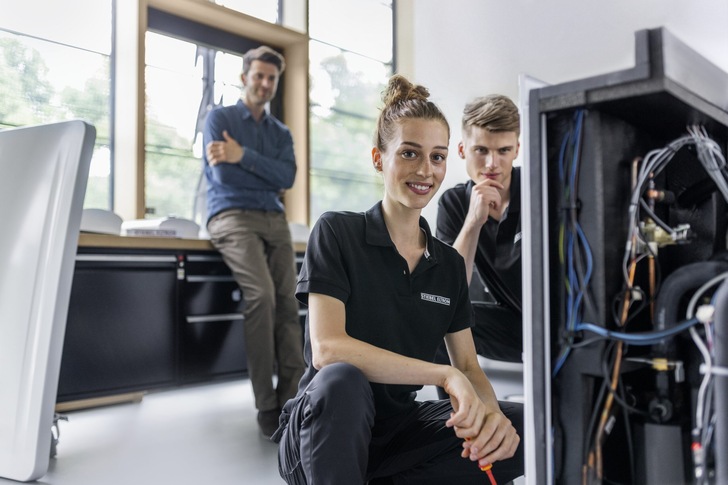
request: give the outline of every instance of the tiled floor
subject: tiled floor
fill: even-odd
[[[61,432],[56,458],[52,459],[48,473],[36,483],[54,485],[153,485],[248,484],[263,485],[284,483],[277,473],[276,445],[262,438],[257,429],[252,393],[247,379],[146,394],[141,402],[115,405],[67,413],[68,421],[59,423]],[[517,373],[496,367],[487,370],[499,396],[522,394]],[[437,398],[433,387],[421,390],[421,399]],[[18,483],[0,478],[0,485]]]

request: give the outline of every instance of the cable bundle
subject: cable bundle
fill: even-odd
[[[585,110],[575,110],[570,128],[563,138],[558,161],[558,174],[560,186],[559,263],[563,279],[565,300],[563,304],[564,324],[560,351],[551,373],[555,378],[568,358],[571,349],[602,339],[610,340],[603,362],[604,382],[596,401],[602,412],[595,407],[586,442],[583,470],[583,483],[604,480],[602,448],[614,418],[613,404],[616,400],[625,413],[637,413],[649,418],[649,412],[629,406],[619,395],[622,387],[621,370],[625,345],[654,346],[688,330],[703,357],[705,368],[710,369],[711,357],[709,350],[712,334],[704,316],[695,318],[696,300],[719,280],[708,282],[694,296],[685,319],[668,328],[660,327],[655,331],[641,332],[627,332],[622,329],[650,303],[650,321],[655,322],[655,301],[659,285],[658,246],[686,239],[687,225],[671,227],[655,213],[654,204],[660,192],[655,190],[655,177],[661,173],[682,147],[694,146],[697,158],[724,198],[728,201],[728,176],[725,158],[716,142],[709,137],[702,126],[690,126],[687,134],[633,162],[633,179],[628,212],[628,231],[622,266],[624,288],[617,297],[619,305],[614,308],[614,323],[620,330],[615,330],[583,321],[583,304],[588,301],[590,280],[593,272],[593,258],[590,246],[579,222],[578,180]],[[708,371],[699,387],[693,453],[696,458],[696,479],[701,470],[697,468],[710,444],[714,419],[710,404],[710,388],[711,376]],[[638,263],[646,260],[649,265],[649,293],[635,285]],[[703,323],[708,344],[703,343],[695,327]],[[592,339],[575,342],[579,331],[594,335]],[[664,359],[647,359],[656,370]],[[658,228],[649,232],[646,227]],[[651,227],[646,222],[655,222]]]

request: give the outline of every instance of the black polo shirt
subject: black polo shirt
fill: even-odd
[[[475,266],[485,285],[497,302],[521,313],[522,289],[521,260],[520,166],[512,169],[509,205],[500,222],[490,217],[481,229],[474,261]],[[466,183],[457,185],[445,191],[439,199],[438,207],[436,236],[449,244],[454,243],[462,228],[469,209],[470,197],[474,182],[471,180]]]
[[[471,327],[471,311],[463,259],[453,248],[432,237],[429,227],[424,218],[420,218],[420,226],[426,234],[427,250],[411,275],[406,260],[399,254],[388,233],[379,203],[365,213],[343,212],[328,212],[323,214],[312,229],[297,286],[296,296],[302,303],[308,303],[308,293],[326,294],[340,300],[346,305],[346,333],[352,337],[399,354],[431,362],[445,334]],[[389,385],[372,383],[377,420],[410,410],[421,385]],[[307,386],[317,371],[312,367],[308,317],[306,322],[304,355],[308,366],[299,386],[299,393]]]

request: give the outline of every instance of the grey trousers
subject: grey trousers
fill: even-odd
[[[339,363],[327,366],[320,370],[303,393],[285,405],[281,418],[281,426],[273,437],[274,441],[279,441],[279,472],[286,482],[291,485],[396,484],[442,485],[451,483],[461,485],[483,485],[488,479],[475,463],[461,457],[462,442],[445,423],[452,411],[450,400],[418,402],[410,412],[381,420],[375,417],[373,397],[369,383],[359,369],[348,364]],[[504,483],[524,474],[523,444],[523,408],[521,404],[501,402],[501,409],[512,422],[522,439],[514,458],[493,464],[493,473],[499,484]]]
[[[255,211],[229,210],[214,216],[208,223],[208,230],[213,244],[220,253],[242,291],[244,303],[244,322],[248,371],[254,393],[256,409],[263,411],[280,409],[285,402],[296,394],[299,380],[305,368],[303,357],[303,333],[298,314],[298,304],[295,298],[296,272],[294,251],[288,224],[283,213]],[[277,373],[277,383],[274,388],[273,375]]]

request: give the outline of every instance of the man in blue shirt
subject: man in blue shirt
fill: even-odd
[[[293,245],[281,198],[283,192],[294,184],[296,169],[292,137],[287,127],[267,112],[266,107],[276,93],[280,76],[285,68],[285,61],[281,55],[266,45],[247,52],[244,56],[241,78],[244,88],[243,95],[236,105],[218,108],[210,112],[206,120],[203,135],[204,146],[203,167],[207,183],[207,226],[212,242],[230,268],[243,293],[245,334],[249,376],[252,384],[261,432],[268,437],[277,429],[281,406],[296,394],[298,382],[304,370],[302,347],[303,338],[295,296],[296,272]],[[274,372],[278,378],[274,387]]]

